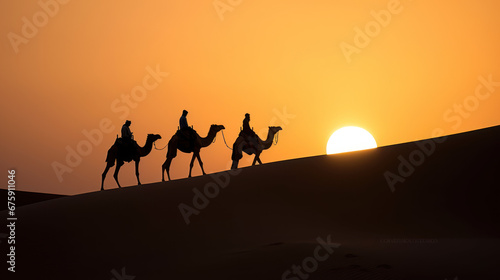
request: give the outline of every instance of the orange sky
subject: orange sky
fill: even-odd
[[[199,1],[195,4],[185,1],[152,0],[146,1],[70,1],[42,0],[46,7],[35,1],[18,0],[0,2],[1,62],[0,89],[2,93],[1,113],[2,121],[1,170],[17,169],[18,190],[70,194],[99,190],[106,153],[125,119],[133,120],[131,128],[140,145],[144,144],[147,132],[162,134],[157,146],[163,147],[175,132],[182,109],[190,110],[188,121],[204,137],[211,123],[223,124],[228,142],[235,141],[245,112],[252,114],[251,126],[265,138],[268,125],[282,125],[279,144],[262,154],[261,159],[265,162],[325,154],[328,137],[337,129],[351,124],[370,131],[380,146],[427,138],[439,127],[445,135],[499,124],[500,89],[497,85],[483,86],[478,77],[500,82],[500,22],[498,1],[349,0],[285,1]],[[52,166],[55,161],[66,165],[67,147],[74,149],[86,138],[82,131],[98,129],[102,119],[108,119],[114,130],[103,133],[103,137],[70,173],[64,173],[59,180]],[[231,153],[225,146],[219,133],[216,143],[202,150],[201,155],[208,173],[227,169]],[[165,151],[154,151],[141,161],[141,181],[147,183],[161,181],[160,167],[165,157]],[[172,178],[185,178],[188,173],[189,155],[180,153],[172,164]],[[132,164],[127,164],[120,172],[121,183],[126,186],[136,184]],[[157,66],[163,74],[155,80],[147,77]],[[139,91],[145,80],[150,89],[141,95]],[[110,175],[105,188],[116,188]],[[201,173],[197,163],[193,171],[194,176]],[[239,166],[248,166],[247,155]],[[345,53],[345,46],[349,46],[351,54]]]

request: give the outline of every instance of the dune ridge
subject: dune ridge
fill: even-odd
[[[312,254],[319,238],[330,238],[339,245],[326,261],[320,262],[315,270],[307,275],[311,279],[452,279],[457,276],[461,279],[495,279],[500,243],[498,172],[500,168],[500,126],[443,137],[362,151],[297,159],[244,168],[233,174],[228,171],[193,178],[59,198],[21,207],[17,211],[20,222],[17,228],[19,274],[26,276],[49,276],[53,279],[112,279],[115,272],[125,268],[127,274],[143,279],[293,279],[297,274],[283,278],[283,273]],[[425,155],[413,168],[402,168],[404,174],[398,171],[403,161],[411,163],[410,154],[417,155],[416,150]],[[182,204],[195,210],[189,217],[189,225],[179,208]],[[403,178],[392,186],[387,180],[387,171]],[[431,142],[435,144],[432,153],[421,148]],[[206,197],[205,188],[212,188],[212,197]],[[0,217],[5,220],[7,212],[2,210]]]

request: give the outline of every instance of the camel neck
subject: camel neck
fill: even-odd
[[[272,145],[275,133],[269,128],[268,134],[266,139],[267,140],[263,141],[263,148],[265,149],[269,149]]]
[[[150,153],[152,149],[153,141],[152,141],[148,138],[146,141],[145,145],[142,147],[140,147],[140,156],[142,157],[146,156]]]
[[[217,131],[216,133],[215,129],[210,128],[210,129],[206,137],[201,137],[201,145],[202,147],[206,147],[210,145],[214,139],[216,135]]]

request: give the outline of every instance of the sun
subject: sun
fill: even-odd
[[[374,138],[369,132],[362,128],[353,126],[347,126],[339,129],[332,134],[328,141],[327,146],[327,154],[333,154],[354,151],[375,148],[378,146]]]

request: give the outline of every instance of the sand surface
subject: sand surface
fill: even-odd
[[[133,276],[138,279],[304,279],[396,279],[499,279],[500,247],[500,127],[493,127],[426,142],[428,149],[422,160],[417,157],[421,149],[415,142],[344,154],[304,158],[239,169],[238,173],[225,172],[168,182],[129,187],[47,200],[18,208],[16,232],[16,276],[26,279],[120,279],[115,273]],[[409,161],[413,153],[414,171],[405,168],[404,182],[398,182],[391,189],[384,175],[388,170],[396,175],[402,158]],[[188,225],[178,205],[190,206],[197,213],[190,216]],[[204,200],[194,195],[208,187],[212,193]],[[319,238],[332,243],[330,252],[318,242]],[[302,275],[291,272],[293,265],[301,266]],[[5,221],[8,212],[1,211],[0,218]],[[1,242],[2,253],[7,251],[6,242]],[[2,261],[2,271],[6,271],[6,263]],[[317,260],[317,252],[325,260]],[[115,185],[109,180],[107,186]]]

